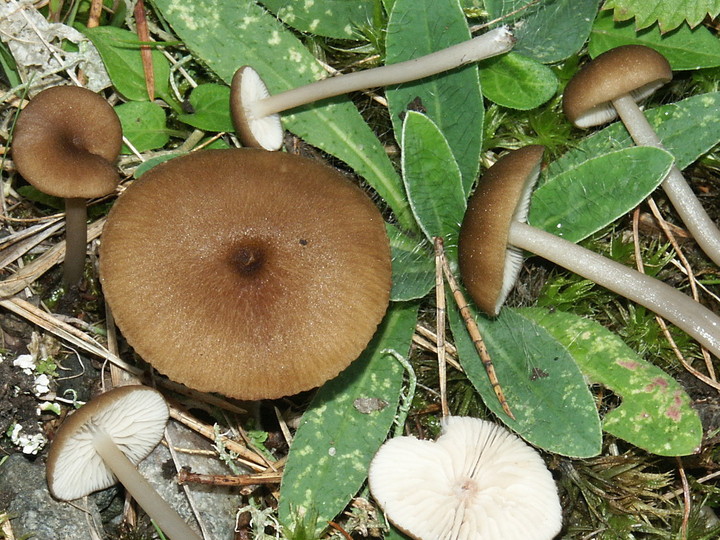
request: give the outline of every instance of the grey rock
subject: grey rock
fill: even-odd
[[[17,538],[32,535],[33,540],[90,540],[102,537],[103,531],[99,514],[94,504],[88,501],[84,506],[83,500],[76,501],[78,507],[54,500],[50,495],[46,484],[44,463],[39,459],[31,461],[21,454],[12,454],[0,467],[0,509],[10,513],[12,529]]]

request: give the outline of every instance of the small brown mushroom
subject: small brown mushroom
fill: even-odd
[[[566,87],[563,99],[563,109],[569,120],[579,127],[590,127],[607,122],[619,117],[637,145],[663,148],[662,143],[636,102],[640,101],[672,79],[672,71],[669,63],[660,53],[651,48],[640,45],[627,45],[612,49],[599,55],[576,74]],[[715,263],[720,265],[720,231],[704,209],[679,169],[674,165],[661,185],[681,219],[701,248]]]
[[[57,431],[47,459],[46,469],[49,490],[54,497],[61,500],[73,500],[114,485],[119,481],[168,537],[177,540],[191,540],[200,538],[158,494],[144,477],[136,470],[136,465],[148,455],[162,439],[169,415],[167,404],[161,394],[152,388],[136,385],[115,388],[94,398],[70,416]]]
[[[384,220],[370,198],[333,168],[299,156],[248,149],[199,151],[167,162],[150,170],[124,192],[108,216],[100,248],[100,272],[104,293],[121,331],[140,356],[172,379],[202,391],[213,391],[241,399],[276,398],[316,387],[342,370],[364,350],[388,307],[391,278],[391,258]]]
[[[31,184],[44,193],[65,199],[66,212],[66,254],[64,268],[64,283],[69,286],[77,284],[81,279],[84,267],[87,238],[86,199],[104,196],[113,192],[120,179],[114,164],[122,146],[122,128],[115,111],[101,96],[81,87],[60,86],[47,89],[36,95],[19,115],[12,137],[12,156],[18,172]]]
[[[688,296],[660,281],[593,252],[557,236],[525,224],[531,191],[539,175],[544,148],[540,146],[528,146],[504,155],[482,176],[470,200],[461,227],[458,246],[460,273],[469,293],[479,308],[491,315],[497,315],[516,279],[522,262],[522,249],[549,260],[645,307],[671,322],[690,335],[714,354],[720,358],[720,317]]]

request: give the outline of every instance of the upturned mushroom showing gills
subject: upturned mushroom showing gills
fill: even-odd
[[[169,415],[167,404],[161,394],[152,388],[136,385],[115,388],[94,398],[71,415],[57,431],[48,455],[46,468],[48,487],[54,497],[61,500],[73,500],[114,485],[119,481],[158,526],[168,538],[175,540],[200,540],[200,538],[184,521],[158,494],[144,477],[136,470],[136,465],[148,455],[162,439]]]
[[[234,75],[231,87],[231,110],[233,123],[244,145],[269,150],[277,150],[282,146],[283,132],[278,113],[317,101],[363,89],[399,84],[427,77],[487,58],[508,52],[514,44],[515,40],[507,27],[501,27],[470,40],[412,60],[329,78],[273,95],[269,91],[256,70],[249,66],[241,67]]]
[[[530,446],[501,426],[476,418],[451,416],[443,419],[441,436],[434,442],[407,436],[396,437],[384,443],[370,464],[368,481],[371,493],[392,523],[412,538],[422,540],[552,540],[562,528],[562,510],[553,477],[539,454]]]
[[[530,193],[539,175],[544,150],[543,146],[528,146],[509,153],[502,157],[482,176],[468,204],[459,235],[459,263],[461,277],[471,296],[480,309],[491,315],[497,315],[516,279],[522,263],[522,250],[538,255],[645,307],[671,322],[691,336],[720,359],[720,317],[688,296],[664,283],[552,234],[526,224]]]
[[[81,87],[61,86],[47,89],[36,95],[19,115],[13,134],[12,147],[13,160],[18,171],[29,183],[44,193],[65,199],[66,213],[66,251],[63,282],[68,286],[76,285],[81,279],[84,267],[87,241],[87,222],[86,199],[104,196],[114,191],[119,181],[119,176],[114,164],[120,152],[122,144],[122,128],[115,111],[101,96]]]
[[[104,292],[120,330],[141,357],[170,378],[202,391],[213,391],[241,399],[275,398],[311,389],[334,377],[363,351],[383,317],[389,301],[391,266],[389,242],[381,214],[366,194],[336,170],[312,160],[294,155],[251,149],[199,151],[155,166],[122,194],[108,216],[100,247],[100,274]]]
[[[613,120],[619,116],[636,145],[663,148],[661,141],[637,104],[660,87],[672,79],[672,70],[667,60],[655,50],[641,45],[625,45],[602,53],[582,68],[568,84],[564,92],[563,103],[564,114],[577,126],[584,128],[602,124]],[[677,213],[700,247],[716,264],[720,265],[720,231],[703,207],[679,169],[674,165],[661,185]]]

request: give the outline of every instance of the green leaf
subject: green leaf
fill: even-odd
[[[100,26],[92,28],[82,28],[82,32],[89,38],[98,50],[112,82],[117,91],[127,99],[133,101],[149,101],[137,34],[127,30],[108,26]],[[155,87],[156,94],[169,104],[173,104],[174,100],[169,94],[169,63],[159,50],[153,49],[152,56]]]
[[[692,28],[701,23],[705,17],[715,18],[720,12],[720,0],[668,0],[649,2],[645,0],[607,0],[602,9],[614,9],[614,20],[623,21],[634,18],[636,29],[640,30],[652,25],[657,22],[662,33],[675,29],[685,21]]]
[[[435,276],[434,257],[432,249],[426,241],[419,241],[408,236],[391,224],[385,224],[389,236],[392,253],[392,278],[391,301],[405,301],[422,298],[430,292],[435,284]]]
[[[296,37],[271,15],[253,2],[238,2],[230,0],[206,0],[202,2],[176,2],[172,0],[156,0],[155,5],[192,53],[226,82],[230,82],[235,71],[243,65],[251,65],[260,73],[272,94],[313,82],[323,74],[317,61]],[[338,97],[296,110],[292,114],[282,113],[285,127],[309,143],[344,161],[366,180],[389,205],[401,225],[410,229],[414,227],[414,221],[405,198],[401,180],[387,156],[384,148],[347,97]]]
[[[631,147],[594,157],[573,166],[545,181],[532,195],[527,223],[573,242],[577,242],[589,236],[629,212],[654,191],[668,173],[674,161],[673,156],[666,151],[651,147]]]
[[[484,110],[477,66],[470,65],[463,68],[387,89],[386,95],[396,136],[400,135],[404,111],[411,109],[423,111],[437,125],[446,138],[461,171],[465,193],[468,194],[478,173],[482,140]],[[388,22],[386,44],[386,63],[391,64],[415,58],[467,40],[471,38],[466,20],[457,0],[396,0]]]
[[[289,26],[303,32],[329,37],[343,39],[359,39],[358,28],[367,25],[373,18],[374,0],[324,0],[316,2],[289,2],[285,0],[260,0],[263,5]]]
[[[565,345],[592,383],[599,384],[609,389],[622,398],[622,404],[604,415],[603,428],[607,432],[651,453],[666,456],[688,455],[699,451],[702,439],[702,426],[697,413],[691,406],[690,399],[680,384],[657,367],[642,359],[617,336],[595,321],[558,311],[551,312],[535,308],[521,309],[520,312],[544,327],[559,341]]]
[[[417,305],[393,304],[372,342],[363,354],[336,378],[323,385],[304,414],[293,441],[283,475],[278,512],[281,524],[292,524],[294,512],[318,512],[318,525],[321,530],[343,510],[365,481],[369,462],[385,439],[393,423],[399,402],[404,371],[400,363],[383,350],[392,349],[403,355],[408,354],[417,318]]]
[[[644,111],[647,119],[655,129],[665,148],[674,155],[678,167],[682,169],[688,166],[706,153],[720,142],[720,123],[716,119],[720,117],[720,92],[695,95],[679,102]],[[616,122],[575,144],[573,149],[549,164],[545,177],[549,179],[558,174],[571,169],[593,157],[631,146],[634,144],[621,122]]]
[[[478,391],[486,405],[505,423],[527,441],[550,452],[573,457],[592,457],[601,451],[601,432],[598,414],[582,374],[565,348],[543,328],[513,309],[504,308],[498,317],[491,320],[474,314],[515,421],[510,419],[502,410],[490,384],[486,373],[457,309],[448,308],[448,315],[460,362],[469,379]],[[448,307],[453,299],[448,296]]]
[[[551,69],[532,59],[513,52],[483,61],[480,65],[483,94],[492,101],[504,107],[521,110],[529,110],[537,107],[549,100],[554,96],[558,86],[557,78]]]
[[[578,52],[584,44],[590,32],[598,7],[597,0],[546,0],[539,2],[528,0],[485,0],[490,20],[503,17],[502,24],[520,21],[514,32],[517,39],[514,51],[546,64],[559,62]]]
[[[612,12],[604,11],[597,16],[588,47],[589,54],[594,57],[609,49],[628,44],[640,44],[653,48],[665,56],[673,70],[692,70],[702,68],[720,66],[720,40],[709,30],[702,26],[692,29],[686,26],[682,26],[673,31],[663,35],[657,27],[636,31],[631,21],[621,22],[613,21]]]
[[[206,83],[196,87],[190,95],[189,102],[195,112],[181,114],[177,116],[180,121],[199,129],[206,131],[223,132],[234,132],[234,127],[229,115],[229,108],[230,90],[228,86],[211,83]]]
[[[401,150],[403,178],[411,207],[421,229],[431,243],[435,237],[442,237],[449,248],[457,244],[459,229],[466,207],[466,201],[460,172],[447,141],[436,125],[427,116],[410,110],[406,115],[402,128],[402,146]]]
[[[169,136],[166,121],[165,111],[158,104],[147,102],[129,102],[118,106],[114,108],[121,122],[123,134],[135,148],[139,152],[161,148],[169,141]],[[130,150],[127,146],[123,145],[122,153],[129,154]]]

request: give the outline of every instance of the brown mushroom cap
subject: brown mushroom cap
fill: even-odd
[[[614,119],[617,115],[610,102],[618,97],[629,94],[638,102],[672,79],[672,70],[664,56],[653,49],[642,45],[625,45],[604,52],[583,67],[566,86],[563,99],[563,110],[568,119],[577,126],[584,128],[608,122]]]
[[[27,181],[44,193],[63,198],[91,198],[106,195],[114,190],[120,178],[114,164],[122,147],[122,130],[120,122],[114,110],[101,96],[85,88],[70,86],[60,86],[47,89],[36,95],[19,115],[12,138],[12,154],[16,168]]]
[[[336,170],[299,156],[251,149],[207,150],[177,158],[155,167],[127,189],[111,211],[101,240],[100,271],[104,291],[120,329],[138,354],[172,379],[202,391],[214,391],[242,399],[275,398],[313,388],[340,372],[363,351],[387,309],[391,280],[390,248],[382,217],[369,198]]]
[[[490,315],[497,315],[516,279],[522,262],[522,251],[507,245],[511,222],[526,220],[531,190],[539,174],[544,150],[544,146],[532,145],[511,152],[500,158],[479,180],[475,191],[469,200],[467,209],[460,230],[458,249],[460,273],[465,286],[478,307]]]

